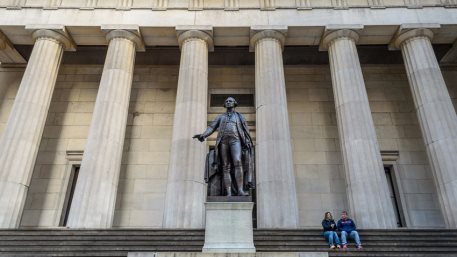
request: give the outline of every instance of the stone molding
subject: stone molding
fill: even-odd
[[[123,38],[132,41],[136,46],[136,51],[143,52],[145,51],[145,46],[141,35],[140,30],[138,25],[102,25],[101,30],[106,33],[105,37],[108,42],[115,38]]]
[[[224,3],[224,10],[230,11],[234,11],[239,10],[239,0],[225,0]]]
[[[250,36],[250,45],[249,47],[251,52],[253,52],[256,44],[259,40],[267,38],[278,40],[281,44],[281,48],[284,49],[285,40],[287,35],[287,30],[288,30],[287,26],[253,26],[251,27]]]
[[[26,30],[32,31],[32,36],[35,41],[41,38],[49,38],[55,40],[61,44],[66,51],[76,51],[76,45],[70,35],[67,31],[64,25],[51,25],[45,24],[47,25],[26,25]]]
[[[178,39],[178,43],[180,48],[181,49],[184,42],[191,39],[198,39],[203,40],[207,43],[208,47],[208,49],[210,52],[214,51],[213,33],[213,29],[212,26],[177,26],[176,29]]]

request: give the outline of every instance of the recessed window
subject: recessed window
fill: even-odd
[[[252,94],[211,94],[210,99],[210,107],[223,107],[224,105],[225,100],[229,97],[234,97],[238,104],[238,107],[254,107],[254,95]]]

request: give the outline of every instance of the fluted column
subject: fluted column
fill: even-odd
[[[72,46],[69,38],[62,26],[54,30],[48,29],[38,29],[33,32],[35,43],[26,69],[24,74],[4,132],[0,140],[0,228],[18,228],[37,155],[57,76],[64,49]]]
[[[207,148],[206,144],[193,140],[192,136],[205,130],[207,123],[208,71],[208,51],[212,46],[212,29],[198,30],[199,28],[177,28],[179,44],[181,48],[181,55],[173,130],[168,176],[163,226],[167,228],[204,228],[204,203],[206,199],[206,185],[204,181],[204,171]]]
[[[432,47],[431,40],[433,36],[433,32],[428,29],[414,29],[399,35],[395,42],[396,46],[401,48],[411,90],[429,161],[433,173],[442,211],[446,224],[450,228],[457,228],[457,222],[457,116],[435,55]]]
[[[338,127],[341,151],[346,175],[347,193],[351,214],[357,222],[360,228],[396,228],[396,221],[385,175],[379,146],[377,139],[361,68],[356,47],[356,42],[359,37],[355,31],[343,29],[332,32],[323,38],[323,47],[328,48]]]
[[[253,35],[251,39],[251,45],[255,50],[255,69],[256,121],[256,166],[257,210],[257,223],[259,228],[298,228],[298,211],[290,133],[282,54],[282,49],[285,39],[286,28],[280,29],[253,30]]]
[[[136,50],[144,48],[138,30],[111,29],[106,35],[109,44],[93,115],[89,131],[88,139],[83,158],[68,220],[68,226],[75,228],[108,228],[112,227],[121,164],[132,82]]]

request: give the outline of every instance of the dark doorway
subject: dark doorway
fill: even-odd
[[[400,204],[398,192],[397,188],[394,182],[395,181],[392,167],[386,166],[384,168],[388,186],[389,190],[390,197],[391,199],[395,214],[397,223],[397,227],[404,227],[404,222],[402,218],[401,206]]]
[[[68,218],[70,211],[74,193],[79,173],[80,166],[73,166],[72,169],[67,189],[67,193],[65,199],[61,218],[60,225],[65,227],[67,224]]]

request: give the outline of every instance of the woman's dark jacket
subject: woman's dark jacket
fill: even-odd
[[[337,229],[337,227],[334,220],[332,219],[329,220],[325,219],[322,222],[322,226],[325,232],[326,231],[336,231]],[[332,229],[331,224],[333,224],[334,225]]]

